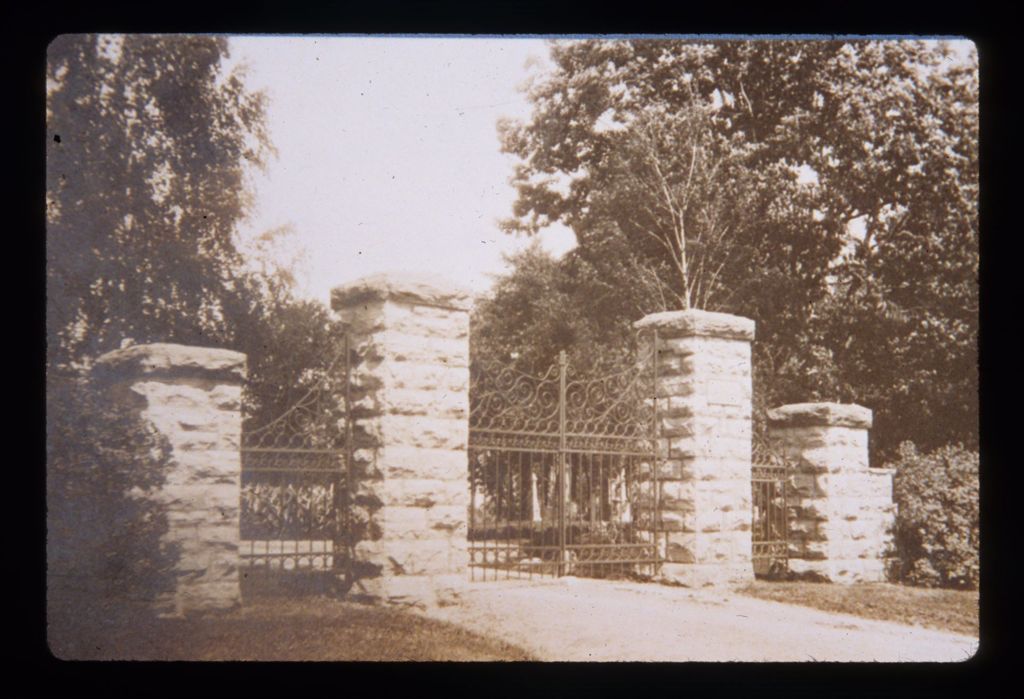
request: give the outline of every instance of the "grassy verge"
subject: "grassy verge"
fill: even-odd
[[[969,635],[978,636],[979,592],[919,588],[882,583],[851,585],[803,582],[778,582],[758,581],[737,590],[739,593],[754,597],[868,618],[920,626]]]
[[[162,620],[129,628],[112,626],[73,631],[50,626],[50,648],[59,658],[80,660],[256,660],[285,661],[515,661],[532,659],[526,651],[501,641],[486,638],[448,624],[397,609],[373,607],[323,598],[299,600],[260,600],[233,612],[185,620]]]

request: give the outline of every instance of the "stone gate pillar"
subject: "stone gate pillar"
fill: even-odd
[[[869,468],[868,433],[872,423],[872,411],[859,405],[831,403],[802,403],[783,406],[768,412],[769,438],[774,448],[789,460],[792,470],[786,496],[792,514],[789,521],[790,571],[838,582],[881,581],[886,580],[886,558],[890,552],[895,514],[892,487],[893,470]]]
[[[739,316],[695,310],[650,314],[633,325],[639,329],[657,330],[660,475],[661,530],[666,533],[666,559],[662,572],[666,578],[692,586],[753,580],[751,556],[751,478],[752,418],[751,347],[755,326],[754,321]]]
[[[229,350],[171,344],[137,345],[107,353],[98,359],[92,373],[110,400],[137,407],[141,417],[168,440],[173,451],[165,482],[151,497],[162,506],[169,526],[160,543],[177,548],[180,554],[174,567],[175,587],[156,600],[156,612],[163,616],[181,616],[196,611],[231,608],[240,603],[238,559],[240,488],[241,389],[246,376],[246,355]]]
[[[356,544],[356,559],[363,576],[355,592],[388,601],[430,603],[464,582],[467,571],[467,511],[469,500],[467,469],[469,358],[469,293],[438,277],[419,274],[379,274],[334,288],[331,306],[350,327],[353,344],[361,359],[353,370],[355,432],[357,437],[356,472],[361,484],[361,500],[369,506],[369,538]]]

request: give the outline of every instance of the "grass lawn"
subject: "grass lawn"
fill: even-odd
[[[806,582],[757,581],[738,589],[739,593],[763,599],[805,606],[832,612],[844,613],[867,618],[921,626],[968,635],[979,636],[979,596],[977,591],[964,591],[920,588],[882,583],[846,585]]]
[[[131,659],[138,660],[403,661],[515,661],[532,659],[526,651],[500,641],[482,637],[463,629],[395,608],[374,607],[327,598],[289,599],[259,599],[231,613],[186,620],[161,620],[145,627],[93,629],[90,633],[62,633],[56,625],[50,627],[50,649],[62,659],[91,660]]]

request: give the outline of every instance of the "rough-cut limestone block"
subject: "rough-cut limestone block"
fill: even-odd
[[[377,301],[394,301],[416,306],[444,308],[466,311],[470,308],[471,297],[469,292],[441,276],[414,272],[389,272],[369,276],[334,288],[331,293],[331,306],[335,311],[346,310]]]
[[[369,436],[384,446],[394,444],[431,449],[465,450],[468,439],[468,425],[466,420],[436,418],[424,416],[384,415],[359,421],[360,428]]]
[[[773,427],[834,426],[850,427],[868,431],[872,425],[872,410],[859,405],[822,402],[824,403],[804,403],[787,405],[768,411],[769,425]]]
[[[750,440],[724,437],[720,439],[704,437],[696,440],[698,454],[705,458],[743,460],[749,463],[752,449]]]
[[[659,376],[693,375],[700,371],[705,379],[710,377],[722,379],[734,378],[741,381],[750,377],[750,353],[749,348],[745,351],[740,347],[719,347],[704,345],[690,345],[683,350],[687,354],[679,354],[659,359],[658,368]],[[663,349],[674,349],[670,340]],[[709,352],[714,354],[700,354]]]
[[[804,450],[798,462],[798,469],[806,472],[827,473],[862,472],[867,471],[868,465],[866,451],[856,450],[845,446],[841,447],[829,447]]]
[[[419,478],[449,480],[466,480],[467,458],[465,451],[448,449],[434,449],[408,446],[400,444],[388,444],[366,454],[367,458],[372,458],[376,468],[384,479],[405,478]]]
[[[146,377],[166,379],[196,379],[208,381],[244,382],[246,374],[244,354],[219,348],[197,347],[165,343],[138,345],[113,351],[102,356],[95,362],[94,373],[101,381],[139,381]]]
[[[464,533],[467,526],[468,512],[468,502],[460,504],[450,505],[438,505],[426,509],[426,526],[431,530],[449,535]]]
[[[696,432],[696,425],[691,417],[682,417],[660,416],[659,434],[663,437],[667,438],[688,437],[694,436]]]
[[[825,521],[837,515],[834,508],[830,505],[828,499],[824,497],[814,498],[794,498],[788,499],[787,504],[792,513],[790,517],[812,521]]]
[[[434,389],[430,390],[417,390],[390,388],[388,390],[376,392],[355,402],[355,407],[369,414],[424,415],[440,418],[467,419],[469,410],[468,392],[451,392]]]
[[[468,338],[469,322],[468,314],[460,312],[453,313],[451,309],[413,305],[400,301],[376,301],[344,312],[352,326],[353,331],[361,335],[368,335],[382,331],[390,331],[403,334],[431,337]]]
[[[425,538],[428,534],[426,508],[417,506],[395,505],[388,503],[375,513],[374,517],[382,532],[381,538],[390,540],[409,538],[414,539]]]
[[[448,364],[408,363],[400,363],[394,362],[387,367],[387,385],[390,390],[435,391],[451,394],[468,392],[470,374],[468,366],[452,366]]]
[[[468,367],[469,363],[467,343],[466,338],[432,337],[387,331],[374,333],[365,351],[379,360],[382,365],[404,362],[408,363],[434,365],[438,364],[459,367]],[[388,377],[386,373],[380,377],[386,381]]]
[[[715,419],[698,420],[693,423],[697,438],[704,441],[720,440],[725,439],[749,444],[752,437],[752,424],[749,419],[713,418]]]
[[[673,376],[659,377],[658,384],[656,389],[658,398],[667,398],[671,397],[680,398],[684,398],[693,397],[689,404],[696,408],[705,402],[702,395],[697,396],[697,386],[690,376]]]
[[[749,485],[750,479],[750,460],[749,455],[745,458],[733,456],[724,456],[720,458],[714,457],[704,457],[680,460],[682,478],[704,481],[728,481],[741,480]]]
[[[817,489],[824,495],[830,497],[877,499],[883,498],[891,500],[892,492],[891,480],[887,481],[883,478],[876,477],[872,474],[864,472],[856,472],[852,473],[843,472],[823,474],[816,477]]]
[[[394,505],[398,506],[427,508],[437,505],[458,505],[468,503],[468,485],[465,479],[457,480],[439,480],[402,478],[389,482],[386,488],[382,488],[381,499],[385,506]]]
[[[675,395],[663,396],[659,391],[658,406],[659,415],[667,417],[691,417],[699,413],[705,401],[689,396],[679,396]]]
[[[801,427],[770,427],[773,441],[777,447],[794,450],[798,453],[802,451],[818,448],[832,448],[845,446],[854,449],[865,449],[867,445],[867,431],[861,428],[856,428],[841,426],[809,425]]]
[[[731,460],[742,460],[749,463],[751,452],[751,444],[749,439],[732,438],[725,436],[717,439],[709,435],[703,435],[695,437],[677,437],[669,439],[669,452],[668,456],[672,459],[689,459],[695,457],[702,459]],[[705,472],[702,466],[700,471]]]
[[[656,328],[660,337],[668,338],[675,337],[718,337],[749,342],[753,341],[755,332],[755,324],[753,320],[729,314],[696,310],[672,311],[651,314],[634,323],[636,329]]]

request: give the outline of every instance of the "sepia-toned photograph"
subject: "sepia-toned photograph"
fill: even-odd
[[[962,36],[602,36],[62,34],[46,50],[46,639],[58,660],[252,661],[963,662],[979,647],[979,70],[976,44]]]

